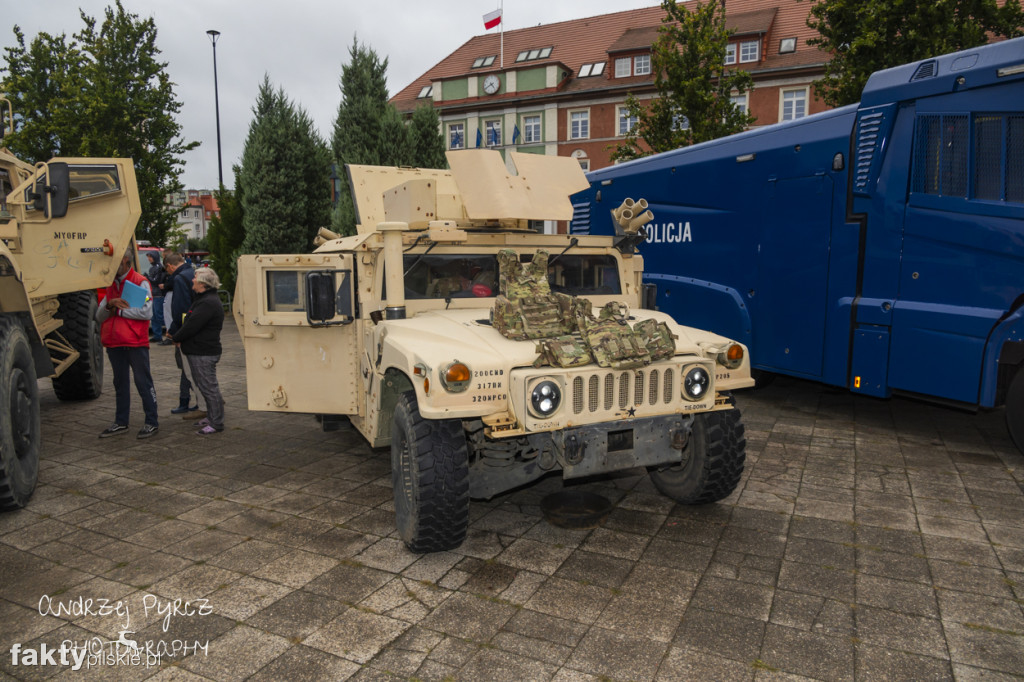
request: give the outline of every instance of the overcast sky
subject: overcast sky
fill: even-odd
[[[245,3],[223,0],[122,0],[125,9],[144,18],[152,16],[158,29],[157,43],[183,107],[179,118],[185,140],[200,140],[201,146],[188,154],[182,180],[186,188],[215,188],[217,184],[217,154],[212,47],[206,30],[220,30],[217,51],[223,166],[226,186],[234,187],[231,167],[239,161],[252,116],[252,107],[264,75],[309,113],[324,139],[329,141],[340,98],[339,79],[354,36],[388,59],[388,92],[393,95],[469,39],[484,32],[482,16],[498,7],[500,0],[370,1],[336,0],[251,0]],[[78,8],[101,23],[108,2],[99,0],[47,0],[43,2],[6,2],[0,32],[0,48],[14,44],[13,27],[18,24],[29,42],[38,32],[74,34],[83,27]],[[657,0],[589,0],[585,2],[552,2],[548,0],[508,0],[504,5],[504,30],[509,30],[659,4]]]

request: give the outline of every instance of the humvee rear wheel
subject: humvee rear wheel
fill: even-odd
[[[64,323],[58,331],[80,354],[79,358],[59,376],[52,379],[53,388],[59,400],[82,400],[95,399],[101,395],[104,363],[102,344],[100,338],[100,324],[96,321],[97,301],[96,292],[88,290],[58,295],[59,307],[57,316]]]
[[[467,529],[469,513],[468,452],[464,431],[460,420],[427,420],[420,417],[415,391],[409,391],[402,395],[395,409],[391,445],[392,475],[397,526],[400,536],[410,550],[417,552],[430,552],[454,549],[464,541]]]
[[[746,442],[739,409],[712,412],[696,415],[690,437],[684,450],[681,464],[658,468],[652,467],[649,472],[653,483],[658,490],[670,498],[682,504],[695,505],[715,502],[729,496],[738,484],[744,467]]]
[[[40,440],[40,422],[37,378],[29,340],[19,322],[6,316],[0,316],[0,511],[25,507],[37,483]]]
[[[1020,366],[1017,371],[1016,375],[1006,395],[1005,410],[1007,427],[1014,443],[1020,452],[1024,455],[1024,366]]]

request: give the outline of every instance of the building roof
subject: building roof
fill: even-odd
[[[666,14],[659,6],[630,10],[508,31],[504,35],[504,67],[497,58],[491,66],[473,69],[473,64],[478,58],[499,55],[500,37],[497,31],[473,37],[396,94],[391,100],[400,111],[411,111],[422,101],[417,97],[424,87],[443,80],[544,64],[561,64],[571,76],[561,89],[575,92],[654,82],[651,76],[622,79],[610,79],[613,70],[609,63],[602,76],[578,78],[579,68],[585,64],[610,60],[609,53],[647,50],[657,37],[657,30]],[[744,67],[753,74],[824,64],[828,56],[805,41],[817,34],[805,24],[812,4],[803,0],[726,0],[726,24],[737,36],[768,33],[769,39],[762,60],[752,68]],[[550,58],[516,63],[515,58],[521,51],[552,46]],[[779,54],[780,38],[797,37],[796,53]],[[519,98],[521,92],[505,96],[487,97],[488,103]],[[470,100],[482,101],[482,97]]]
[[[214,213],[219,211],[219,206],[215,196],[212,194],[200,194],[196,195],[191,195],[182,208],[191,207],[202,207],[208,213]]]

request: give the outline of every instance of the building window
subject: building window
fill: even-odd
[[[584,139],[589,138],[589,110],[575,111],[570,112],[570,139]]]
[[[472,68],[480,68],[490,66],[494,63],[496,56],[492,55],[493,56],[480,57],[476,59],[473,63]]]
[[[579,72],[579,77],[597,76],[602,74],[605,68],[606,62],[597,62],[582,65]]]
[[[501,121],[496,119],[497,120],[489,120],[484,122],[485,132],[485,145],[488,147],[499,146],[502,144],[501,131]]]
[[[422,87],[417,97],[418,98],[427,98],[432,96],[432,85],[427,85]]]
[[[807,116],[807,89],[804,88],[789,90],[781,90],[781,96],[782,100],[780,120],[784,121],[798,119]]]
[[[541,141],[541,118],[538,114],[533,116],[525,116],[523,119],[523,143],[536,143]]]
[[[587,158],[579,158],[578,161],[581,167],[584,172],[589,172],[590,168],[590,160]]]
[[[628,58],[620,58],[615,60],[615,77],[618,78],[627,77],[630,75],[632,59]]]
[[[759,58],[759,41],[756,40],[752,41],[745,41],[740,44],[740,62],[743,63],[756,62]]]
[[[737,52],[735,43],[729,43],[726,48],[726,53],[725,57],[724,64],[729,65],[736,63],[736,58]]]
[[[449,124],[448,129],[449,149],[461,149],[465,148],[465,144],[464,123],[456,123],[454,124]]]
[[[730,100],[735,107],[743,114],[747,114],[749,110],[748,105],[747,95],[746,93],[738,95],[731,95]]]
[[[779,51],[780,54],[792,53],[796,51],[797,38],[792,37],[790,38],[784,38],[780,40],[780,44]]]
[[[688,130],[690,127],[689,119],[684,115],[680,113],[673,113],[672,128],[674,130]]]
[[[636,126],[638,119],[636,115],[631,115],[629,109],[626,107],[618,107],[618,136],[625,136]]]
[[[637,55],[634,60],[634,75],[640,76],[641,75],[647,75],[651,73],[651,68],[650,55]]]
[[[517,62],[530,61],[540,59],[545,59],[549,57],[552,51],[553,47],[547,47],[543,48],[538,48],[520,51],[515,60]]]

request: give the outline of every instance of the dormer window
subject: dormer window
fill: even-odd
[[[755,62],[759,60],[759,51],[760,43],[757,39],[750,41],[744,41],[739,44],[739,58],[740,63],[744,63]]]
[[[547,47],[543,48],[537,48],[521,51],[517,56],[515,61],[518,62],[530,61],[548,58],[552,52],[553,47]]]
[[[495,54],[490,56],[482,57],[477,58],[473,63],[472,68],[476,69],[477,68],[487,67],[492,65],[496,58]]]
[[[634,75],[638,76],[643,75],[649,75],[651,72],[651,58],[649,54],[637,55],[634,59]]]
[[[725,65],[735,64],[737,60],[737,47],[736,43],[729,43],[726,48],[726,52],[724,62]]]
[[[603,74],[606,62],[602,61],[603,62],[588,63],[581,66],[578,74],[580,78],[593,76],[597,76]]]
[[[432,97],[432,85],[427,85],[422,87],[416,98],[425,98]]]

